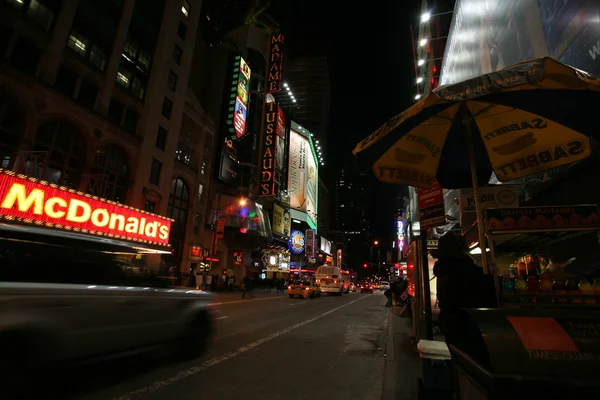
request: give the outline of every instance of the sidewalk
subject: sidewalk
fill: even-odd
[[[389,312],[388,319],[388,329],[383,393],[382,400],[418,400],[418,380],[421,376],[421,362],[415,346],[411,341],[412,330],[409,318],[400,317],[394,313],[393,307]]]

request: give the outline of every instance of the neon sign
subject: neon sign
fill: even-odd
[[[260,196],[274,196],[275,192],[276,154],[277,150],[276,145],[276,130],[278,103],[274,102],[266,103],[265,124],[265,130],[263,133],[263,140],[260,170]]]
[[[268,66],[267,85],[266,93],[268,94],[282,91],[281,90],[283,60],[283,51],[282,46],[284,42],[284,35],[280,33],[271,36],[270,45],[270,54]]]
[[[5,170],[0,169],[0,219],[64,230],[119,239],[153,244],[168,245],[170,229],[172,220],[170,219],[60,186]]]

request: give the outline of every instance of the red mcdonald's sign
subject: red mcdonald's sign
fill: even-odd
[[[22,175],[6,170],[0,169],[0,220],[17,222],[45,227],[139,242],[163,245],[168,245],[172,219],[153,214],[111,201]]]

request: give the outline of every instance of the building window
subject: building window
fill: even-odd
[[[173,54],[173,61],[178,65],[182,64],[181,63],[182,57],[182,49],[176,44],[174,45]]]
[[[177,79],[178,78],[176,74],[171,70],[169,71],[168,82],[168,88],[173,91],[177,90],[176,89]]]
[[[181,10],[182,13],[186,18],[189,17],[190,5],[188,1],[187,0],[183,0],[183,2]]]
[[[155,211],[156,205],[157,204],[151,201],[147,200],[146,200],[144,204],[144,210],[148,212],[154,213]]]
[[[0,168],[10,169],[14,160],[15,154],[18,150],[24,132],[25,120],[24,112],[20,109],[15,100],[4,90],[0,88]]]
[[[176,152],[176,159],[180,162],[184,163],[185,165],[192,166],[195,168],[198,166],[193,165],[194,163],[194,150],[187,146],[181,143],[179,143]]]
[[[101,193],[90,193],[100,195],[110,200],[121,203],[125,203],[129,183],[130,169],[127,155],[124,149],[120,146],[116,144],[107,144],[99,149],[96,154],[94,162],[94,174],[104,175],[106,178],[104,187]],[[89,192],[92,188],[88,188]]]
[[[194,228],[193,226],[194,232],[195,234],[199,234],[200,223],[201,219],[201,215],[199,214],[195,214],[194,221]]]
[[[156,147],[161,150],[164,151],[166,146],[167,137],[167,133],[168,133],[166,129],[160,126],[159,126],[156,139]]]
[[[177,178],[172,181],[170,190],[167,214],[168,217],[174,220],[171,231],[171,241],[176,243],[181,242],[185,239],[186,228],[189,208],[189,188],[181,178]]]
[[[132,80],[131,88],[130,89],[134,95],[140,99],[143,99],[145,94],[145,84],[142,83],[139,79],[134,77]]]
[[[68,46],[72,49],[77,53],[83,57],[85,57],[89,41],[84,36],[80,34],[75,31],[72,31],[69,37],[68,42]]]
[[[164,117],[168,119],[170,119],[171,118],[173,103],[171,100],[166,97],[165,97],[163,101],[162,112],[161,112]]]
[[[89,56],[89,59],[92,64],[93,65],[101,71],[104,71],[106,66],[107,57],[106,55],[101,49],[94,45],[91,49]]]
[[[26,163],[26,169],[31,176],[42,176],[43,180],[76,189],[79,188],[82,172],[85,168],[86,162],[87,147],[83,137],[76,126],[62,119],[55,118],[45,122],[37,128],[35,136],[34,146],[33,151],[47,152],[44,165]]]
[[[132,76],[132,73],[122,66],[120,66],[117,75],[116,79],[117,81],[121,86],[125,88],[129,88]]]
[[[46,7],[36,0],[31,0],[28,11],[28,16],[39,25],[47,31],[49,31],[51,27],[52,23],[54,19],[54,13]]]
[[[187,31],[187,26],[181,21],[179,21],[179,24],[177,32],[178,36],[182,39],[185,40],[186,35]]]
[[[153,159],[151,168],[149,181],[150,183],[158,186],[159,184],[160,175],[162,167],[162,163],[159,161],[155,159]]]
[[[203,188],[203,184],[199,184],[198,187],[198,196],[197,201],[200,202],[202,201]]]

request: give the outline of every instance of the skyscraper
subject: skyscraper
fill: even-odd
[[[329,69],[326,57],[302,57],[291,59],[285,69],[285,79],[291,87],[296,98],[297,107],[296,116],[298,122],[309,129],[324,148],[327,139],[329,127],[329,116],[331,96]]]
[[[335,190],[335,221],[337,230],[344,232],[348,239],[349,243],[349,253],[351,257],[356,263],[364,261],[363,258],[368,251],[372,238],[372,219],[370,213],[370,206],[371,196],[369,196],[370,190],[372,183],[371,179],[366,172],[359,172],[350,166],[345,166],[341,167]]]

